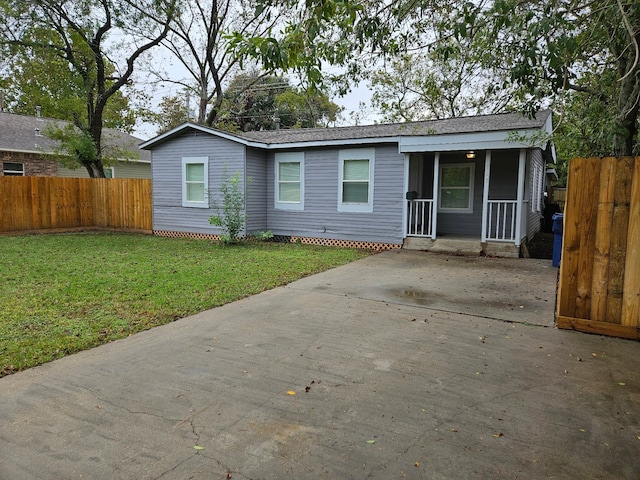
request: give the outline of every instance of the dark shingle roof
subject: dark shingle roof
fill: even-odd
[[[55,150],[57,142],[45,136],[47,126],[57,126],[62,127],[68,124],[68,122],[53,119],[0,112],[0,150],[7,150],[25,152],[39,152],[50,153]],[[139,151],[137,147],[143,140],[115,129],[105,128],[103,132],[103,141],[104,145],[132,152],[140,152],[140,160],[150,161],[150,155],[149,151]],[[40,136],[36,136],[36,129],[39,129]]]
[[[269,144],[328,141],[392,137],[472,133],[477,132],[505,131],[542,128],[551,113],[548,109],[537,113],[536,118],[529,118],[519,113],[510,113],[479,116],[459,117],[450,119],[403,123],[344,127],[305,129],[283,129],[279,131],[264,131],[246,132],[240,135],[244,139]]]

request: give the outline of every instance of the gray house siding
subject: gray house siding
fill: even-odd
[[[247,186],[246,204],[247,222],[247,233],[268,230],[267,221],[267,205],[268,201],[267,190],[267,155],[265,151],[252,148],[248,148],[246,152],[246,176],[250,181]]]
[[[541,149],[536,148],[530,151],[530,155],[528,165],[529,167],[527,171],[528,177],[526,180],[527,191],[524,198],[529,201],[526,206],[526,213],[528,216],[526,227],[527,236],[530,241],[541,228],[541,223],[543,218],[544,206],[544,196],[541,202],[540,209],[536,208],[536,199],[532,196],[534,192],[533,183],[536,180],[533,177],[534,166],[537,166],[541,171],[542,178],[545,179],[546,175],[546,168]],[[543,185],[539,195],[544,195],[546,184],[543,181]]]
[[[245,188],[247,220],[246,233],[269,229],[277,236],[325,240],[329,243],[364,242],[403,245],[407,208],[415,206],[405,201],[405,190],[417,191],[412,197],[445,199],[444,204],[451,208],[438,209],[437,217],[433,217],[438,237],[449,234],[479,237],[485,234],[489,240],[509,241],[514,226],[520,149],[527,149],[524,200],[518,231],[530,236],[539,228],[540,206],[536,202],[542,191],[540,172],[543,168],[541,151],[519,141],[511,142],[506,136],[509,131],[550,131],[550,111],[534,121],[510,114],[461,118],[435,122],[328,129],[297,129],[275,132],[249,132],[236,135],[189,123],[185,124],[142,144],[141,148],[153,151],[154,207],[154,229],[190,233],[217,234],[221,231],[208,223],[209,217],[218,212],[209,204],[204,209],[200,197],[184,208],[182,199],[184,156],[207,158],[210,203],[220,202],[220,183],[225,167],[228,175],[240,172],[243,182],[250,177],[252,182]],[[467,187],[466,181],[455,178],[458,173],[443,167],[458,164],[473,164],[473,190],[470,203],[460,202],[460,190]],[[435,192],[434,163],[437,155],[441,169],[437,178],[451,179],[455,183]],[[491,175],[487,178],[489,192],[483,192],[486,149],[491,149]],[[366,164],[357,160],[373,158],[372,180],[367,194]],[[290,163],[302,161],[302,182],[298,191],[297,167]],[[277,186],[275,177],[277,165],[281,165],[282,178]],[[484,233],[482,224],[483,211],[489,213]],[[348,176],[344,180],[344,204],[341,198],[343,173]],[[276,189],[281,189],[281,198],[275,199]],[[488,194],[489,204],[483,204],[484,194]]]
[[[375,147],[374,175],[373,213],[338,212],[339,168],[339,149],[330,148],[306,150],[304,154],[304,211],[275,209],[274,153],[270,153],[268,160],[267,201],[267,227],[276,235],[402,244],[403,238],[403,207],[404,155],[398,153],[396,145],[384,145]]]
[[[153,149],[152,166],[153,182],[153,229],[180,232],[215,234],[220,233],[220,229],[209,224],[209,217],[215,214],[215,210],[210,207],[218,200],[221,181],[225,171],[229,176],[239,172],[245,179],[245,146],[220,137],[193,132],[188,132]],[[209,208],[182,207],[182,157],[192,157],[208,157],[209,161],[208,178],[210,199]]]

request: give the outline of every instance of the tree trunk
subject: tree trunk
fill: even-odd
[[[613,148],[613,154],[616,156],[630,156],[634,154],[634,148],[635,144],[638,140],[638,122],[640,111],[640,78],[637,74],[638,66],[635,67],[636,72],[633,72],[622,80],[619,93],[617,122],[618,130],[614,135]]]

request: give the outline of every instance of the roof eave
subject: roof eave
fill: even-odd
[[[197,131],[229,140],[246,146],[270,150],[277,150],[316,147],[393,143],[397,143],[401,152],[461,150],[468,148],[477,149],[539,147],[535,143],[523,141],[506,141],[510,135],[523,138],[537,134],[541,131],[549,133],[552,129],[551,120],[552,116],[550,112],[540,125],[521,129],[509,129],[460,133],[424,135],[403,135],[362,137],[358,138],[281,142],[276,142],[252,140],[244,136],[229,133],[219,130],[190,122],[186,122],[154,138],[140,144],[138,148],[149,150],[160,144],[189,130]]]
[[[36,149],[34,150],[19,148],[12,148],[0,147],[0,151],[4,152],[25,153],[31,154],[46,155],[51,155],[55,153],[52,151],[48,151]]]
[[[193,130],[227,139],[243,145],[261,148],[268,148],[267,144],[260,142],[255,142],[239,136],[231,134],[215,129],[190,122],[186,122],[154,138],[140,144],[137,148],[149,150],[162,143],[189,130]]]

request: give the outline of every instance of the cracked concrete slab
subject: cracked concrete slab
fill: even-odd
[[[0,479],[301,479],[421,478],[438,479],[584,479],[635,478],[640,468],[640,372],[634,368],[640,343],[558,330],[553,327],[556,273],[548,261],[450,257],[403,251],[381,254],[37,368],[0,379]]]

